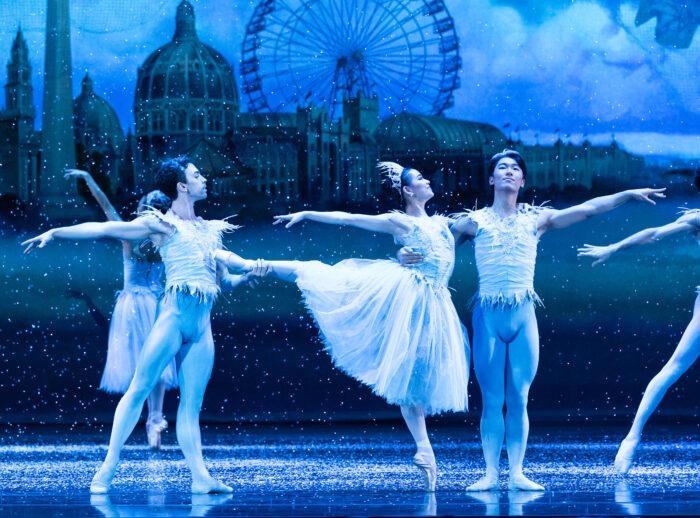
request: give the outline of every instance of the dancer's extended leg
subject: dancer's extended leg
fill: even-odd
[[[162,373],[179,349],[181,344],[181,334],[178,328],[176,319],[172,312],[165,310],[159,317],[148,336],[138,360],[134,377],[129,387],[117,406],[114,418],[107,455],[103,464],[94,477],[90,487],[91,493],[104,493],[108,491],[124,444],[132,432],[137,423],[146,399],[160,379]]]
[[[176,428],[179,443],[192,474],[192,482],[191,491],[198,494],[209,493],[232,493],[232,488],[213,478],[207,470],[203,460],[199,422],[199,416],[205,391],[213,368],[214,358],[214,345],[210,327],[208,325],[203,335],[195,341],[183,345],[180,357],[179,383],[180,387],[180,400],[177,417]]]
[[[402,415],[413,438],[416,443],[417,451],[413,459],[413,463],[423,472],[425,491],[434,491],[436,480],[436,465],[433,450],[427,432],[424,409],[416,406],[402,406],[401,411]]]
[[[538,328],[533,304],[522,304],[513,309],[514,316],[519,323],[517,334],[508,346],[506,365],[505,392],[506,396],[506,418],[505,422],[506,438],[506,444],[509,462],[509,489],[513,490],[534,491],[544,491],[543,487],[524,476],[523,471],[523,464],[529,431],[529,422],[527,408],[529,390],[536,373],[539,359],[539,339]]]
[[[473,313],[473,359],[475,372],[482,396],[482,413],[480,426],[482,446],[486,467],[486,475],[467,488],[468,491],[482,491],[497,490],[499,486],[499,461],[505,433],[505,426],[503,416],[503,406],[505,401],[504,380],[506,350],[505,345],[497,336],[495,322],[489,321],[481,307],[478,304]],[[489,315],[493,317],[495,311],[489,311]]]
[[[628,472],[632,464],[636,449],[640,441],[644,426],[663,398],[667,391],[693,364],[700,354],[700,295],[696,298],[693,316],[672,356],[657,375],[649,382],[636,414],[631,428],[628,434],[621,444],[615,459],[615,469],[623,475]]]

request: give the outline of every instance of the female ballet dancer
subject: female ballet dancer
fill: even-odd
[[[700,354],[700,286],[694,305],[693,315],[675,350],[666,364],[651,380],[647,386],[629,432],[621,444],[614,461],[614,467],[620,474],[626,474],[632,465],[637,447],[640,443],[643,429],[647,421],[658,406],[669,388],[692,366]],[[640,245],[649,244],[679,233],[692,233],[696,238],[700,238],[700,209],[685,210],[677,220],[664,226],[645,229],[611,245],[601,246],[585,245],[579,249],[579,256],[594,258],[593,266],[603,262],[620,250]],[[700,189],[700,178],[696,175],[696,184]]]
[[[177,438],[192,474],[191,493],[231,493],[232,488],[211,476],[203,461],[199,419],[204,393],[213,368],[214,352],[210,315],[213,302],[220,289],[217,281],[227,275],[223,266],[215,263],[215,251],[221,247],[223,233],[237,228],[225,221],[205,220],[195,215],[194,204],[207,197],[206,180],[185,156],[163,161],[156,175],[156,186],[173,201],[166,215],[154,209],[129,222],[88,223],[52,229],[22,243],[27,254],[34,248],[42,248],[55,238],[72,239],[110,238],[135,241],[150,239],[158,248],[165,266],[166,280],[164,295],[159,302],[156,320],[143,346],[132,381],[116,408],[107,456],[91,482],[90,491],[94,494],[106,493],[109,489],[118,464],[122,448],[138,421],[144,402],[160,379],[163,371],[178,353],[180,399],[176,423]],[[245,260],[229,252],[226,262],[230,268],[244,272],[262,273],[261,262]]]
[[[539,356],[539,336],[534,306],[540,301],[533,288],[537,244],[541,235],[550,230],[564,228],[596,214],[611,210],[628,200],[641,200],[654,204],[650,196],[663,197],[663,189],[637,189],[601,197],[561,210],[557,210],[517,203],[518,192],[525,185],[526,165],[520,154],[512,150],[505,150],[491,157],[488,167],[489,181],[494,191],[493,205],[482,209],[468,212],[457,218],[451,228],[458,242],[473,238],[479,282],[473,314],[473,358],[475,371],[482,395],[481,437],[486,467],[486,475],[466,489],[470,491],[499,490],[499,460],[504,438],[509,461],[509,489],[542,491],[543,487],[527,478],[522,472],[529,427],[527,405],[529,389],[536,373]],[[413,264],[421,259],[418,253],[409,260],[401,259],[402,264]],[[506,408],[505,420],[503,412],[504,404]]]
[[[118,292],[110,323],[106,364],[99,388],[110,393],[125,393],[133,377],[137,360],[144,342],[154,323],[158,298],[163,294],[163,262],[149,241],[138,242],[122,239],[122,251],[124,278],[124,288]],[[160,379],[147,399],[148,413],[146,431],[149,446],[154,449],[160,449],[162,431],[167,429],[168,424],[163,415],[163,403],[165,390],[177,387],[177,377],[176,364],[174,359],[165,369]],[[66,179],[83,179],[109,221],[124,221],[89,173],[83,170],[69,169],[65,175]],[[160,191],[151,191],[139,201],[137,213],[141,213],[145,206],[165,212],[170,208],[170,200]]]
[[[266,261],[272,275],[297,283],[324,339],[326,348],[337,367],[368,386],[391,404],[398,406],[418,449],[412,461],[423,473],[425,491],[434,491],[436,482],[436,461],[426,428],[425,416],[446,411],[463,411],[467,409],[468,341],[451,299],[447,285],[454,266],[454,243],[448,218],[436,215],[428,216],[424,206],[434,195],[429,183],[419,171],[384,161],[380,166],[405,202],[405,213],[394,212],[375,216],[337,212],[306,211],[275,217],[275,223],[286,223],[287,228],[304,220],[340,225],[349,225],[375,232],[391,234],[397,242],[420,251],[426,260],[413,269],[404,268],[395,261],[347,259],[332,266],[316,261]],[[227,252],[218,252],[218,257],[226,263]]]

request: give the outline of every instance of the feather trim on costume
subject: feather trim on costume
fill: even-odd
[[[204,286],[189,282],[191,283],[172,285],[168,286],[163,295],[163,300],[167,302],[180,299],[182,297],[195,297],[200,304],[213,304],[219,292],[219,289],[213,289],[208,286]]]
[[[495,295],[489,295],[483,296],[479,293],[475,294],[468,303],[468,307],[472,308],[477,304],[483,307],[498,309],[516,306],[526,303],[532,303],[538,306],[544,307],[544,304],[534,290],[529,289],[516,292],[507,296],[501,292]]]

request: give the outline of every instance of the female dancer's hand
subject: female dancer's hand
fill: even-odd
[[[251,270],[244,274],[242,276],[243,281],[248,284],[249,287],[254,288],[258,283],[258,278],[267,276],[271,270],[271,266],[267,262],[262,259],[258,259],[252,262],[255,263]]]
[[[598,246],[585,244],[580,248],[578,250],[578,256],[583,257],[589,257],[595,259],[591,266],[594,266],[607,260],[616,250],[612,245],[604,246]]]
[[[415,251],[409,247],[402,247],[397,253],[397,258],[401,266],[408,267],[416,265],[423,261],[423,257],[421,253]]]
[[[271,268],[270,264],[266,261],[262,259],[258,259],[254,261],[255,265],[252,268],[246,275],[253,277],[263,277],[267,276],[270,272]]]
[[[305,214],[302,210],[302,212],[293,213],[285,215],[274,216],[273,219],[276,220],[272,223],[275,225],[286,222],[285,228],[289,228],[293,225],[305,219]]]
[[[25,241],[21,243],[21,246],[26,246],[23,253],[27,254],[34,248],[43,248],[47,244],[53,240],[54,229],[52,229],[40,235]]]
[[[628,191],[632,199],[639,201],[644,201],[651,204],[656,205],[655,201],[650,198],[652,197],[663,198],[667,197],[664,192],[667,188],[660,188],[656,189],[652,188],[643,188],[639,189],[634,189]]]

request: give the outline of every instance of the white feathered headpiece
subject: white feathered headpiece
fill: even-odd
[[[386,175],[389,179],[391,183],[391,187],[397,190],[401,195],[401,176],[405,168],[398,163],[385,161],[386,162],[379,162],[377,166],[381,173]]]

